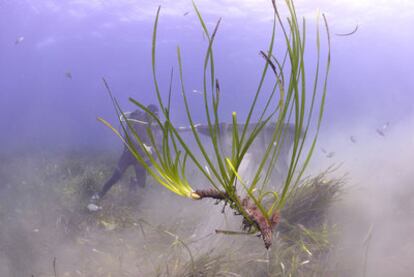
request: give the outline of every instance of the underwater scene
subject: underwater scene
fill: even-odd
[[[414,170],[414,83],[411,78],[414,59],[414,1],[334,0],[193,0],[0,0],[0,277],[142,276],[301,277],[339,277],[414,276]]]

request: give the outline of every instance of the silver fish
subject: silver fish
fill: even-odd
[[[18,37],[15,41],[15,45],[19,44],[20,43],[25,39],[23,38],[25,37],[22,36]]]

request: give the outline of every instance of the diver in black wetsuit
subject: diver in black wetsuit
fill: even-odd
[[[274,166],[275,170],[272,175],[280,181],[285,178],[289,167],[289,154],[293,145],[295,133],[295,126],[292,124],[284,124],[282,128],[277,162]],[[276,127],[276,123],[272,122],[266,124],[264,128],[259,133],[249,149],[248,153],[252,154],[253,162],[254,165],[258,165],[263,157],[268,146],[271,142]],[[233,124],[221,123],[220,122],[219,127],[218,139],[223,153],[227,156],[231,156],[232,142],[232,134]],[[194,126],[199,133],[211,137],[209,126],[207,125],[196,124]],[[248,125],[247,134],[250,134],[257,124],[258,123],[252,123]],[[244,126],[243,124],[238,124],[239,136],[243,130]],[[274,142],[274,146],[276,146],[276,142]],[[301,131],[301,136],[304,136]],[[185,128],[189,130],[189,127]]]
[[[131,191],[136,189],[140,186],[144,188],[147,174],[145,167],[140,164],[126,146],[124,146],[123,152],[118,162],[118,164],[113,174],[105,184],[100,192],[93,195],[91,199],[91,203],[95,203],[99,201],[122,176],[129,166],[134,166],[136,178],[130,185]],[[277,161],[276,168],[278,179],[283,179],[287,172],[288,166],[288,156],[292,146],[295,130],[294,124],[285,124],[283,127],[281,144],[278,162]],[[258,164],[265,153],[266,148],[269,144],[275,130],[276,123],[268,123],[256,138],[249,152],[253,154],[253,160],[255,164]],[[151,124],[152,118],[144,112],[137,110],[129,115],[127,118],[133,125],[133,127],[145,145],[151,146],[151,142],[147,135],[147,125]],[[227,153],[231,148],[232,138],[232,124],[220,123],[218,128],[220,129],[219,136],[220,147]],[[193,126],[199,133],[207,136],[211,136],[210,130],[208,125],[197,124]],[[147,108],[156,115],[158,116],[158,107],[150,104]],[[187,132],[192,129],[189,127],[178,127],[177,130],[181,132]],[[254,123],[248,125],[248,133],[250,133],[256,125]],[[239,133],[242,131],[243,125],[238,125]],[[157,135],[157,128],[152,128],[153,132]],[[139,145],[136,144],[136,149],[142,151]],[[98,207],[91,207],[90,210]],[[229,153],[224,154],[229,155]]]
[[[141,165],[130,151],[127,146],[124,146],[123,151],[119,160],[116,168],[112,175],[104,185],[100,192],[94,194],[91,198],[91,203],[96,203],[106,194],[115,183],[119,181],[124,173],[130,166],[134,167],[136,178],[130,182],[130,189],[135,190],[139,187],[145,187],[145,184],[147,175],[145,167]],[[147,134],[148,125],[152,123],[153,119],[150,115],[143,111],[137,110],[128,114],[126,119],[131,123],[136,133],[145,145],[149,147],[151,146],[151,141]],[[158,107],[152,104],[147,106],[148,110],[157,116],[158,116]],[[136,149],[145,157],[137,141],[134,144]],[[157,130],[154,127],[153,132],[155,135],[155,141],[158,142]],[[132,132],[128,131],[128,134],[132,141],[135,141]]]

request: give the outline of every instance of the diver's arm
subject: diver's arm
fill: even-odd
[[[192,130],[191,126],[179,126],[178,128],[177,126],[177,131],[184,132],[188,132]],[[202,125],[199,123],[195,124],[192,126],[198,130],[198,128]]]
[[[141,125],[148,125],[149,123],[145,121],[135,119],[127,118],[128,121],[134,124]],[[190,131],[192,130],[191,126],[179,126],[178,128],[177,126],[177,131],[184,132]],[[154,129],[160,129],[160,127],[159,125],[151,124],[151,128]],[[202,125],[200,123],[192,125],[192,126],[197,129]],[[126,122],[126,121],[122,115],[121,114],[120,119],[121,121]]]
[[[210,130],[208,125],[203,125],[199,123],[198,124],[194,124],[193,127],[200,133],[207,136],[211,136],[210,134]],[[192,131],[192,127],[190,126],[181,126],[177,128],[177,130],[183,132],[187,132]]]
[[[193,125],[193,127],[200,133],[207,136],[211,136],[210,134],[210,130],[208,125],[202,125],[201,123],[198,123]],[[188,132],[192,131],[192,127],[190,126],[180,126],[175,129],[180,132]],[[132,119],[128,119],[128,121],[132,121],[135,124],[142,125],[146,125],[149,123],[148,122]],[[160,126],[156,125],[152,125],[151,128],[154,129],[160,129]]]

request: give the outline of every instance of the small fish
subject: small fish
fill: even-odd
[[[187,16],[190,12],[188,11],[184,13],[183,16]]]
[[[327,150],[323,148],[321,148],[322,153],[326,154],[327,152]]]
[[[354,136],[350,136],[350,139],[352,143],[356,143],[357,141],[355,137]]]
[[[196,89],[193,89],[192,92],[198,94],[203,94],[203,92]]]
[[[65,71],[65,75],[68,79],[72,79],[72,75],[71,72],[67,71],[66,73]]]
[[[325,156],[328,158],[332,158],[335,154],[335,152],[330,152]]]
[[[387,130],[390,124],[391,123],[387,122],[385,123],[381,126],[382,127],[376,129],[376,132],[380,135],[384,137],[385,137],[385,134],[386,128]]]
[[[18,37],[15,41],[15,45],[19,44],[20,43],[25,39],[23,38],[25,37],[22,36]]]
[[[385,137],[385,134],[381,129],[377,128],[376,131],[379,135]]]

